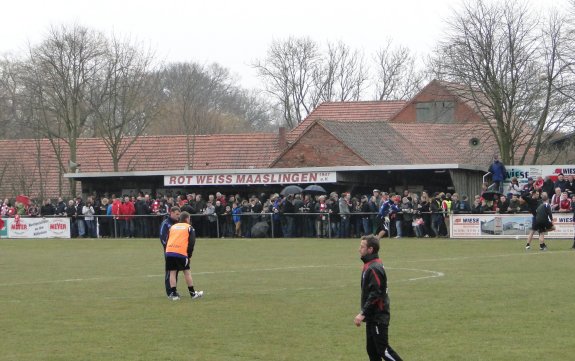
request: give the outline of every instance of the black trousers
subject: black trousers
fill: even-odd
[[[165,280],[164,278],[165,283],[165,287],[166,295],[169,296],[171,292],[170,293],[171,288],[170,283],[170,272],[165,266]],[[179,273],[177,270],[176,275],[176,281],[177,283]],[[164,259],[166,262],[165,247],[163,252],[164,256]]]
[[[390,347],[388,340],[388,325],[380,323],[374,323],[370,322],[366,324],[366,348],[370,361],[381,361],[382,359],[388,361],[402,361],[401,357]]]

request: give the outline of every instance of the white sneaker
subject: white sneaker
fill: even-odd
[[[395,236],[397,237],[393,237],[396,239],[403,238],[400,236]]]
[[[193,295],[192,294],[192,299],[196,299],[201,298],[203,297],[204,291],[195,291]]]
[[[168,297],[170,300],[175,301],[180,300],[180,297],[178,293],[176,292],[172,292]]]

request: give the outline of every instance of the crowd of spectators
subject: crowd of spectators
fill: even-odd
[[[265,194],[244,196],[239,194],[227,196],[219,192],[207,195],[192,193],[183,195],[151,197],[141,192],[138,196],[108,197],[89,196],[85,198],[79,197],[66,201],[61,197],[54,203],[50,198],[43,201],[13,202],[6,198],[1,204],[0,213],[2,217],[26,216],[33,217],[46,217],[55,216],[71,218],[71,237],[158,237],[159,225],[173,206],[178,206],[192,215],[192,223],[199,237],[338,237],[342,238],[355,237],[375,233],[384,221],[388,230],[387,234],[396,237],[443,237],[448,235],[449,214],[466,213],[474,214],[489,213],[520,213],[529,211],[519,201],[521,195],[536,192],[547,192],[554,212],[573,212],[575,205],[575,183],[573,175],[566,177],[560,174],[554,183],[549,177],[529,178],[528,183],[522,186],[514,177],[504,193],[491,192],[485,183],[483,192],[470,199],[465,195],[437,192],[430,194],[424,191],[419,193],[406,190],[399,194],[389,194],[376,189],[370,194],[331,193],[327,194],[291,194],[283,197],[278,194]],[[388,214],[381,214],[382,205],[387,204],[392,205]]]

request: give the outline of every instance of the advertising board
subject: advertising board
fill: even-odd
[[[528,183],[528,178],[531,177],[535,180],[540,176],[544,178],[548,176],[555,182],[559,173],[563,174],[566,176],[571,175],[575,175],[575,165],[525,165],[517,166],[511,165],[506,167],[507,172],[503,185],[504,193],[508,188],[512,177],[516,177],[518,180],[520,185],[523,186]]]
[[[70,238],[70,222],[69,218],[18,218],[5,219],[7,231],[7,238]]]
[[[531,214],[467,214],[465,215],[458,214],[450,216],[450,238],[517,238],[526,237],[531,229],[532,223],[532,218]],[[549,238],[574,238],[574,225],[572,213],[554,213],[553,221],[557,230],[546,233]]]

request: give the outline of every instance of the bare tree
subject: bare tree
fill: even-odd
[[[33,137],[31,130],[27,123],[26,113],[24,108],[28,105],[23,99],[23,83],[21,74],[23,69],[23,61],[12,57],[6,57],[0,61],[0,137],[5,139],[24,138],[29,138]]]
[[[37,188],[36,184],[37,178],[31,175],[30,169],[25,169],[20,166],[21,162],[13,162],[7,169],[8,175],[9,173],[11,179],[9,183],[10,185],[10,191],[12,195],[16,195],[20,194],[27,195],[31,195],[34,189]],[[32,170],[32,174],[36,173],[38,170],[36,166]]]
[[[237,133],[246,132],[246,130],[251,130],[257,132],[267,132],[276,130],[277,126],[272,120],[281,118],[281,114],[278,113],[271,103],[267,101],[255,90],[248,90],[237,88],[227,95],[223,100],[222,109],[220,113],[220,121],[222,124],[222,130],[227,133]]]
[[[32,101],[30,103],[42,132],[55,145],[61,145],[61,140],[66,146],[68,151],[70,164],[64,159],[59,158],[60,167],[71,172],[75,171],[73,164],[76,163],[77,141],[85,132],[93,111],[89,97],[91,96],[93,87],[103,64],[103,57],[106,50],[105,39],[100,33],[78,25],[69,27],[63,26],[50,28],[46,39],[37,46],[31,46],[29,50],[29,56],[26,74],[26,85]],[[69,194],[73,195],[76,191],[75,180],[69,179]],[[58,154],[58,148],[54,151]]]
[[[167,98],[163,114],[176,120],[178,134],[184,134],[188,137],[186,153],[188,167],[193,167],[193,152],[195,135],[202,134],[218,133],[221,129],[221,124],[218,120],[218,114],[221,108],[221,100],[227,93],[232,86],[228,71],[215,64],[207,68],[195,63],[179,63],[167,65],[162,74],[163,91]]]
[[[113,36],[109,42],[99,74],[98,80],[91,88],[90,105],[93,111],[93,120],[95,135],[102,138],[111,156],[114,171],[119,171],[119,162],[133,144],[146,130],[159,111],[159,104],[162,99],[161,85],[158,71],[153,68],[153,55],[151,51],[146,51],[127,41],[122,41]]]
[[[357,50],[352,51],[349,46],[341,42],[336,43],[328,43],[327,53],[321,64],[316,70],[314,74],[314,87],[312,93],[312,104],[314,108],[321,102],[330,101],[356,101],[360,100],[367,83],[368,76],[362,53]]]
[[[11,136],[9,130],[12,129],[14,116],[16,112],[16,94],[17,82],[15,79],[16,75],[13,71],[13,62],[7,59],[2,59],[0,62],[0,132],[0,137],[7,138]]]
[[[42,157],[51,156],[42,149],[42,140],[45,136],[43,124],[40,120],[43,113],[37,105],[36,89],[30,86],[30,63],[25,60],[13,58],[5,58],[0,64],[0,117],[3,123],[4,137],[8,139],[21,138],[33,139],[29,144],[34,144],[34,148],[28,147],[27,153],[34,156],[36,168],[33,174],[29,174],[30,178],[36,178],[37,182],[32,182],[42,198],[45,191],[47,176],[51,171],[43,168]],[[53,143],[57,150],[57,158],[62,155],[62,148]],[[55,170],[60,176],[64,171],[64,167]],[[59,175],[60,194],[62,189],[61,184],[62,179]]]
[[[573,47],[563,28],[564,21],[556,13],[544,20],[538,21],[523,3],[510,0],[501,3],[473,2],[469,1],[463,4],[462,9],[454,14],[449,23],[449,30],[440,43],[433,58],[432,66],[441,79],[452,82],[454,91],[467,101],[480,115],[485,125],[489,127],[497,143],[502,161],[508,164],[521,163],[536,163],[546,143],[555,133],[568,123],[573,111],[569,100],[573,79],[569,72],[571,61],[563,56],[566,50]]]
[[[321,70],[322,59],[318,44],[308,38],[290,38],[285,41],[274,41],[268,50],[266,59],[262,61],[256,61],[253,65],[264,82],[266,90],[281,106],[283,113],[283,118],[287,126],[293,127],[303,120],[311,111],[319,98],[316,91],[314,98],[314,85]]]
[[[425,77],[423,71],[417,69],[416,58],[409,48],[402,46],[394,47],[392,40],[388,40],[386,45],[378,50],[375,57],[376,67],[375,89],[377,100],[402,100],[411,99],[421,88]]]
[[[151,125],[150,132],[157,134],[187,134],[193,143],[194,138],[190,136],[196,134],[233,133],[244,132],[248,130],[261,131],[273,129],[273,119],[278,119],[274,109],[259,92],[245,90],[238,85],[236,80],[227,69],[215,64],[205,66],[195,63],[167,64],[162,74],[163,89],[166,99],[162,106],[160,119]]]
[[[533,106],[535,112],[533,124],[536,131],[534,136],[526,138],[524,144],[527,149],[532,148],[534,154],[532,158],[533,162],[537,162],[543,154],[553,162],[562,153],[549,146],[556,137],[575,132],[575,123],[572,119],[575,115],[575,53],[573,49],[575,42],[575,37],[568,18],[561,16],[555,8],[549,15],[540,32],[540,44],[538,48],[539,56],[544,60],[540,80],[542,89],[540,99]],[[520,163],[530,159],[530,152],[524,151],[521,156]]]
[[[3,180],[11,176],[8,172],[9,166],[12,161],[4,159],[5,160],[0,161],[0,185],[4,185],[7,183]],[[2,192],[6,192],[6,191],[5,187],[2,187]],[[7,194],[2,194],[3,197]]]

